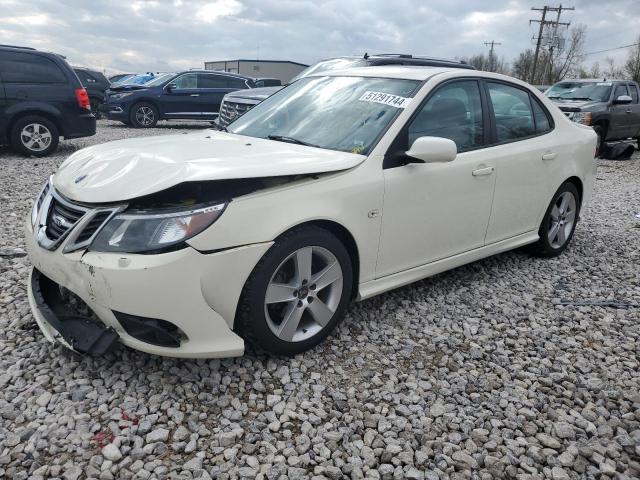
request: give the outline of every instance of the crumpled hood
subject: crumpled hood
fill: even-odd
[[[366,157],[362,155],[323,149],[208,130],[197,133],[138,138],[111,142],[86,148],[71,155],[61,166],[52,179],[55,188],[69,199],[87,203],[105,203],[126,200],[161,191],[184,182],[266,177],[320,173],[349,169],[363,162]]]

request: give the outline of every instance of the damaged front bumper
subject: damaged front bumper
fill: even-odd
[[[29,302],[36,321],[46,338],[79,352],[93,354],[105,353],[117,341],[129,347],[149,353],[175,357],[227,357],[243,355],[245,342],[232,331],[236,307],[244,283],[255,265],[270,246],[271,242],[251,245],[205,254],[189,247],[177,251],[152,255],[91,252],[86,250],[63,253],[64,242],[53,251],[45,249],[38,244],[28,219],[26,225],[26,244],[29,257],[34,266],[28,288]],[[64,289],[77,296],[86,307],[86,316],[64,305]]]

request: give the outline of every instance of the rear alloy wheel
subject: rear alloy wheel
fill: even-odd
[[[158,119],[158,114],[157,110],[153,105],[146,103],[138,103],[132,107],[130,118],[132,125],[139,128],[150,128],[156,126]]]
[[[279,238],[255,268],[245,286],[239,306],[237,321],[238,329],[245,339],[257,346],[273,354],[294,355],[309,349],[324,340],[342,317],[350,300],[353,277],[349,255],[342,243],[328,231],[317,227],[302,227]]]
[[[58,130],[54,124],[46,118],[38,116],[28,116],[20,119],[13,125],[11,132],[11,142],[13,147],[24,155],[40,157],[46,156],[56,149],[59,142],[59,134]]]
[[[539,240],[534,246],[535,252],[541,256],[548,257],[553,257],[561,254],[567,247],[574,233],[579,216],[579,194],[574,184],[567,181],[559,188],[546,212],[539,230]]]

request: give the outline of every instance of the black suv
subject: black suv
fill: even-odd
[[[83,67],[73,67],[74,70],[81,82],[87,91],[90,101],[92,113],[98,118],[100,118],[99,108],[104,102],[104,96],[106,91],[109,87],[110,83],[103,73]]]
[[[415,56],[408,54],[380,54],[370,55],[366,54],[361,57],[350,56],[338,57],[319,61],[301,72],[288,83],[292,83],[301,78],[326,71],[359,67],[389,65],[406,65],[474,69],[471,65],[458,61],[431,57]],[[231,93],[224,97],[216,124],[219,128],[223,128],[250,109],[282,88],[284,86],[271,86],[263,88],[258,88],[245,92],[241,91]]]
[[[225,94],[242,89],[254,88],[255,84],[253,78],[222,72],[189,70],[177,73],[160,74],[146,84],[140,85],[131,84],[113,85],[106,93],[104,110],[109,119],[121,121],[126,124],[141,128],[154,127],[158,120],[183,119],[200,120],[213,120],[217,117],[221,102]]]
[[[90,101],[87,92],[72,69],[60,55],[38,51],[31,48],[0,45],[0,144],[11,144],[13,148],[26,155],[44,156],[56,149],[60,135],[66,139],[95,135],[96,120],[90,109]]]

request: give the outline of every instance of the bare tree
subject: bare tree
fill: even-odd
[[[621,78],[619,79],[625,78],[625,69],[616,63],[615,59],[612,57],[607,57],[605,60],[606,65],[603,72],[603,76],[610,79],[617,78]]]
[[[627,77],[635,81],[636,82],[640,83],[640,35],[639,35],[636,42],[636,45],[629,51],[627,59],[625,63],[624,68]]]
[[[553,84],[569,76],[577,76],[580,70],[583,61],[584,45],[586,33],[586,26],[582,25],[578,25],[571,29],[567,40],[567,44],[561,55],[554,58],[550,64],[547,77],[549,83]]]
[[[509,74],[509,66],[504,57],[499,58],[494,54],[492,58],[489,54],[480,53],[467,58],[462,58],[463,61],[471,65],[478,70],[489,71],[506,74]]]

